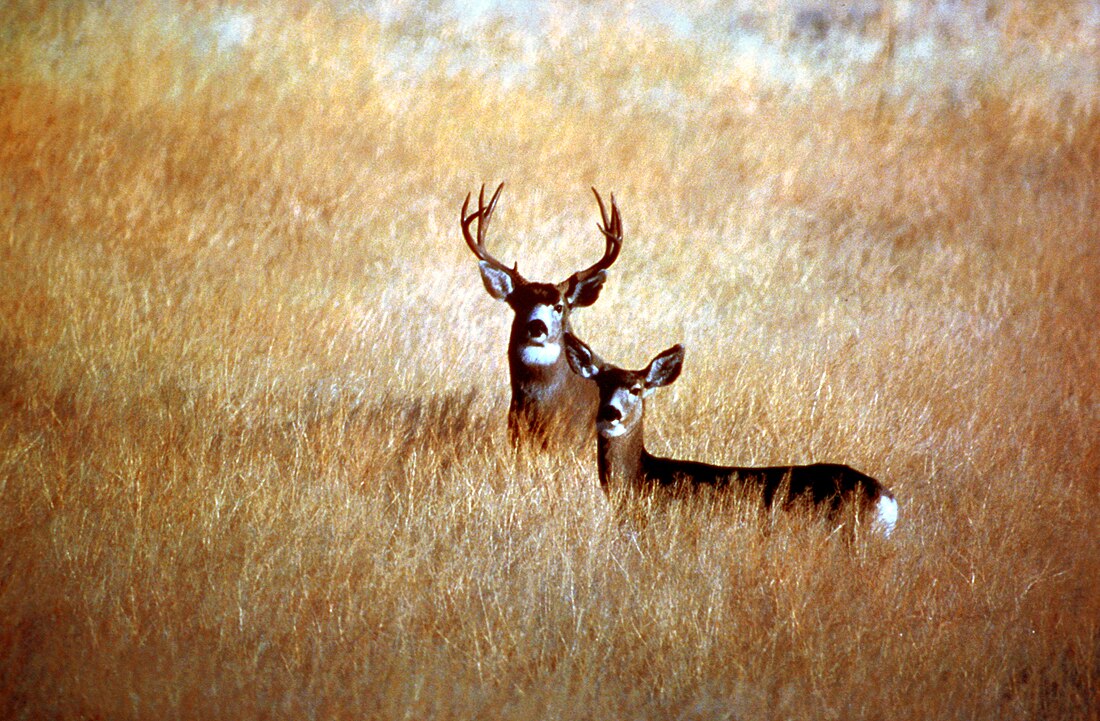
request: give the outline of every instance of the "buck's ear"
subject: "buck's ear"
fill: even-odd
[[[578,375],[587,379],[592,379],[599,373],[601,362],[588,346],[567,331],[563,336],[567,360],[571,369]]]
[[[479,266],[484,286],[489,294],[497,300],[506,301],[515,289],[516,283],[512,273],[506,270],[497,267],[485,261],[480,261]]]
[[[675,381],[681,373],[684,356],[684,347],[678,344],[661,353],[651,360],[645,371],[646,396],[656,388],[668,385]]]
[[[579,279],[577,273],[570,277],[565,295],[566,299],[570,306],[577,307],[586,307],[592,305],[598,298],[603,285],[606,280],[606,271],[601,270],[584,279]]]

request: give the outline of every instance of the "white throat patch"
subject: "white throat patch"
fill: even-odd
[[[552,365],[557,362],[561,354],[561,346],[557,343],[550,343],[543,345],[526,345],[521,348],[520,353],[520,359],[525,365],[540,366],[545,366]]]

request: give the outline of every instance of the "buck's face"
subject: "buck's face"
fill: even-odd
[[[572,370],[579,375],[594,381],[599,388],[599,404],[597,412],[597,430],[604,438],[612,438],[624,435],[639,426],[644,414],[644,401],[656,388],[671,384],[681,373],[684,351],[681,345],[673,346],[652,359],[645,369],[637,371],[623,369],[607,363],[594,354],[586,344],[567,332],[564,336],[567,358]]]
[[[512,336],[518,346],[521,358],[528,365],[548,365],[557,362],[561,351],[561,337],[566,324],[570,308],[556,286],[542,283],[530,283],[517,288],[506,300],[515,313],[515,318]]]
[[[521,360],[527,365],[549,365],[557,362],[561,352],[562,335],[567,329],[570,312],[573,308],[588,306],[596,301],[607,274],[601,270],[584,279],[578,279],[576,275],[559,284],[527,282],[515,270],[501,269],[483,261],[479,264],[485,288],[493,298],[507,302],[515,314],[512,332],[512,343]]]

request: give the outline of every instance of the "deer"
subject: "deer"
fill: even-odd
[[[646,450],[643,437],[645,401],[656,389],[673,383],[681,373],[685,352],[682,345],[677,344],[653,357],[643,370],[627,370],[605,362],[571,332],[564,335],[565,351],[571,370],[597,388],[599,397],[596,418],[598,475],[603,492],[610,497],[614,489],[621,489],[645,495],[658,491],[680,497],[705,486],[721,492],[738,492],[748,497],[758,493],[765,509],[789,509],[801,503],[823,512],[829,520],[837,521],[846,510],[855,510],[856,526],[869,520],[872,529],[887,537],[894,531],[898,517],[898,504],[893,494],[879,481],[846,465],[827,463],[762,467],[725,466],[654,456]]]
[[[502,182],[486,205],[484,184],[479,194],[477,211],[466,213],[472,196],[467,195],[461,211],[461,225],[466,243],[476,257],[485,289],[492,298],[507,303],[514,313],[507,353],[510,374],[511,398],[508,414],[508,434],[513,447],[525,446],[545,449],[555,441],[575,444],[591,438],[597,398],[594,388],[571,372],[562,352],[562,335],[569,330],[573,309],[591,306],[598,298],[609,268],[620,254],[623,236],[622,219],[612,194],[610,215],[599,193],[592,187],[600,211],[602,223],[597,225],[605,240],[604,255],[594,264],[557,283],[531,282],[519,274],[517,262],[511,268],[492,256],[485,247],[485,234],[498,199],[504,186]],[[476,219],[476,235],[470,228]]]

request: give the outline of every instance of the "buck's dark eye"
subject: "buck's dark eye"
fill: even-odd
[[[554,307],[555,312],[560,313],[562,313],[564,309],[564,305],[561,303],[557,303]]]
[[[639,386],[634,386],[629,389],[630,394],[634,396],[639,396],[642,392],[642,388]]]

